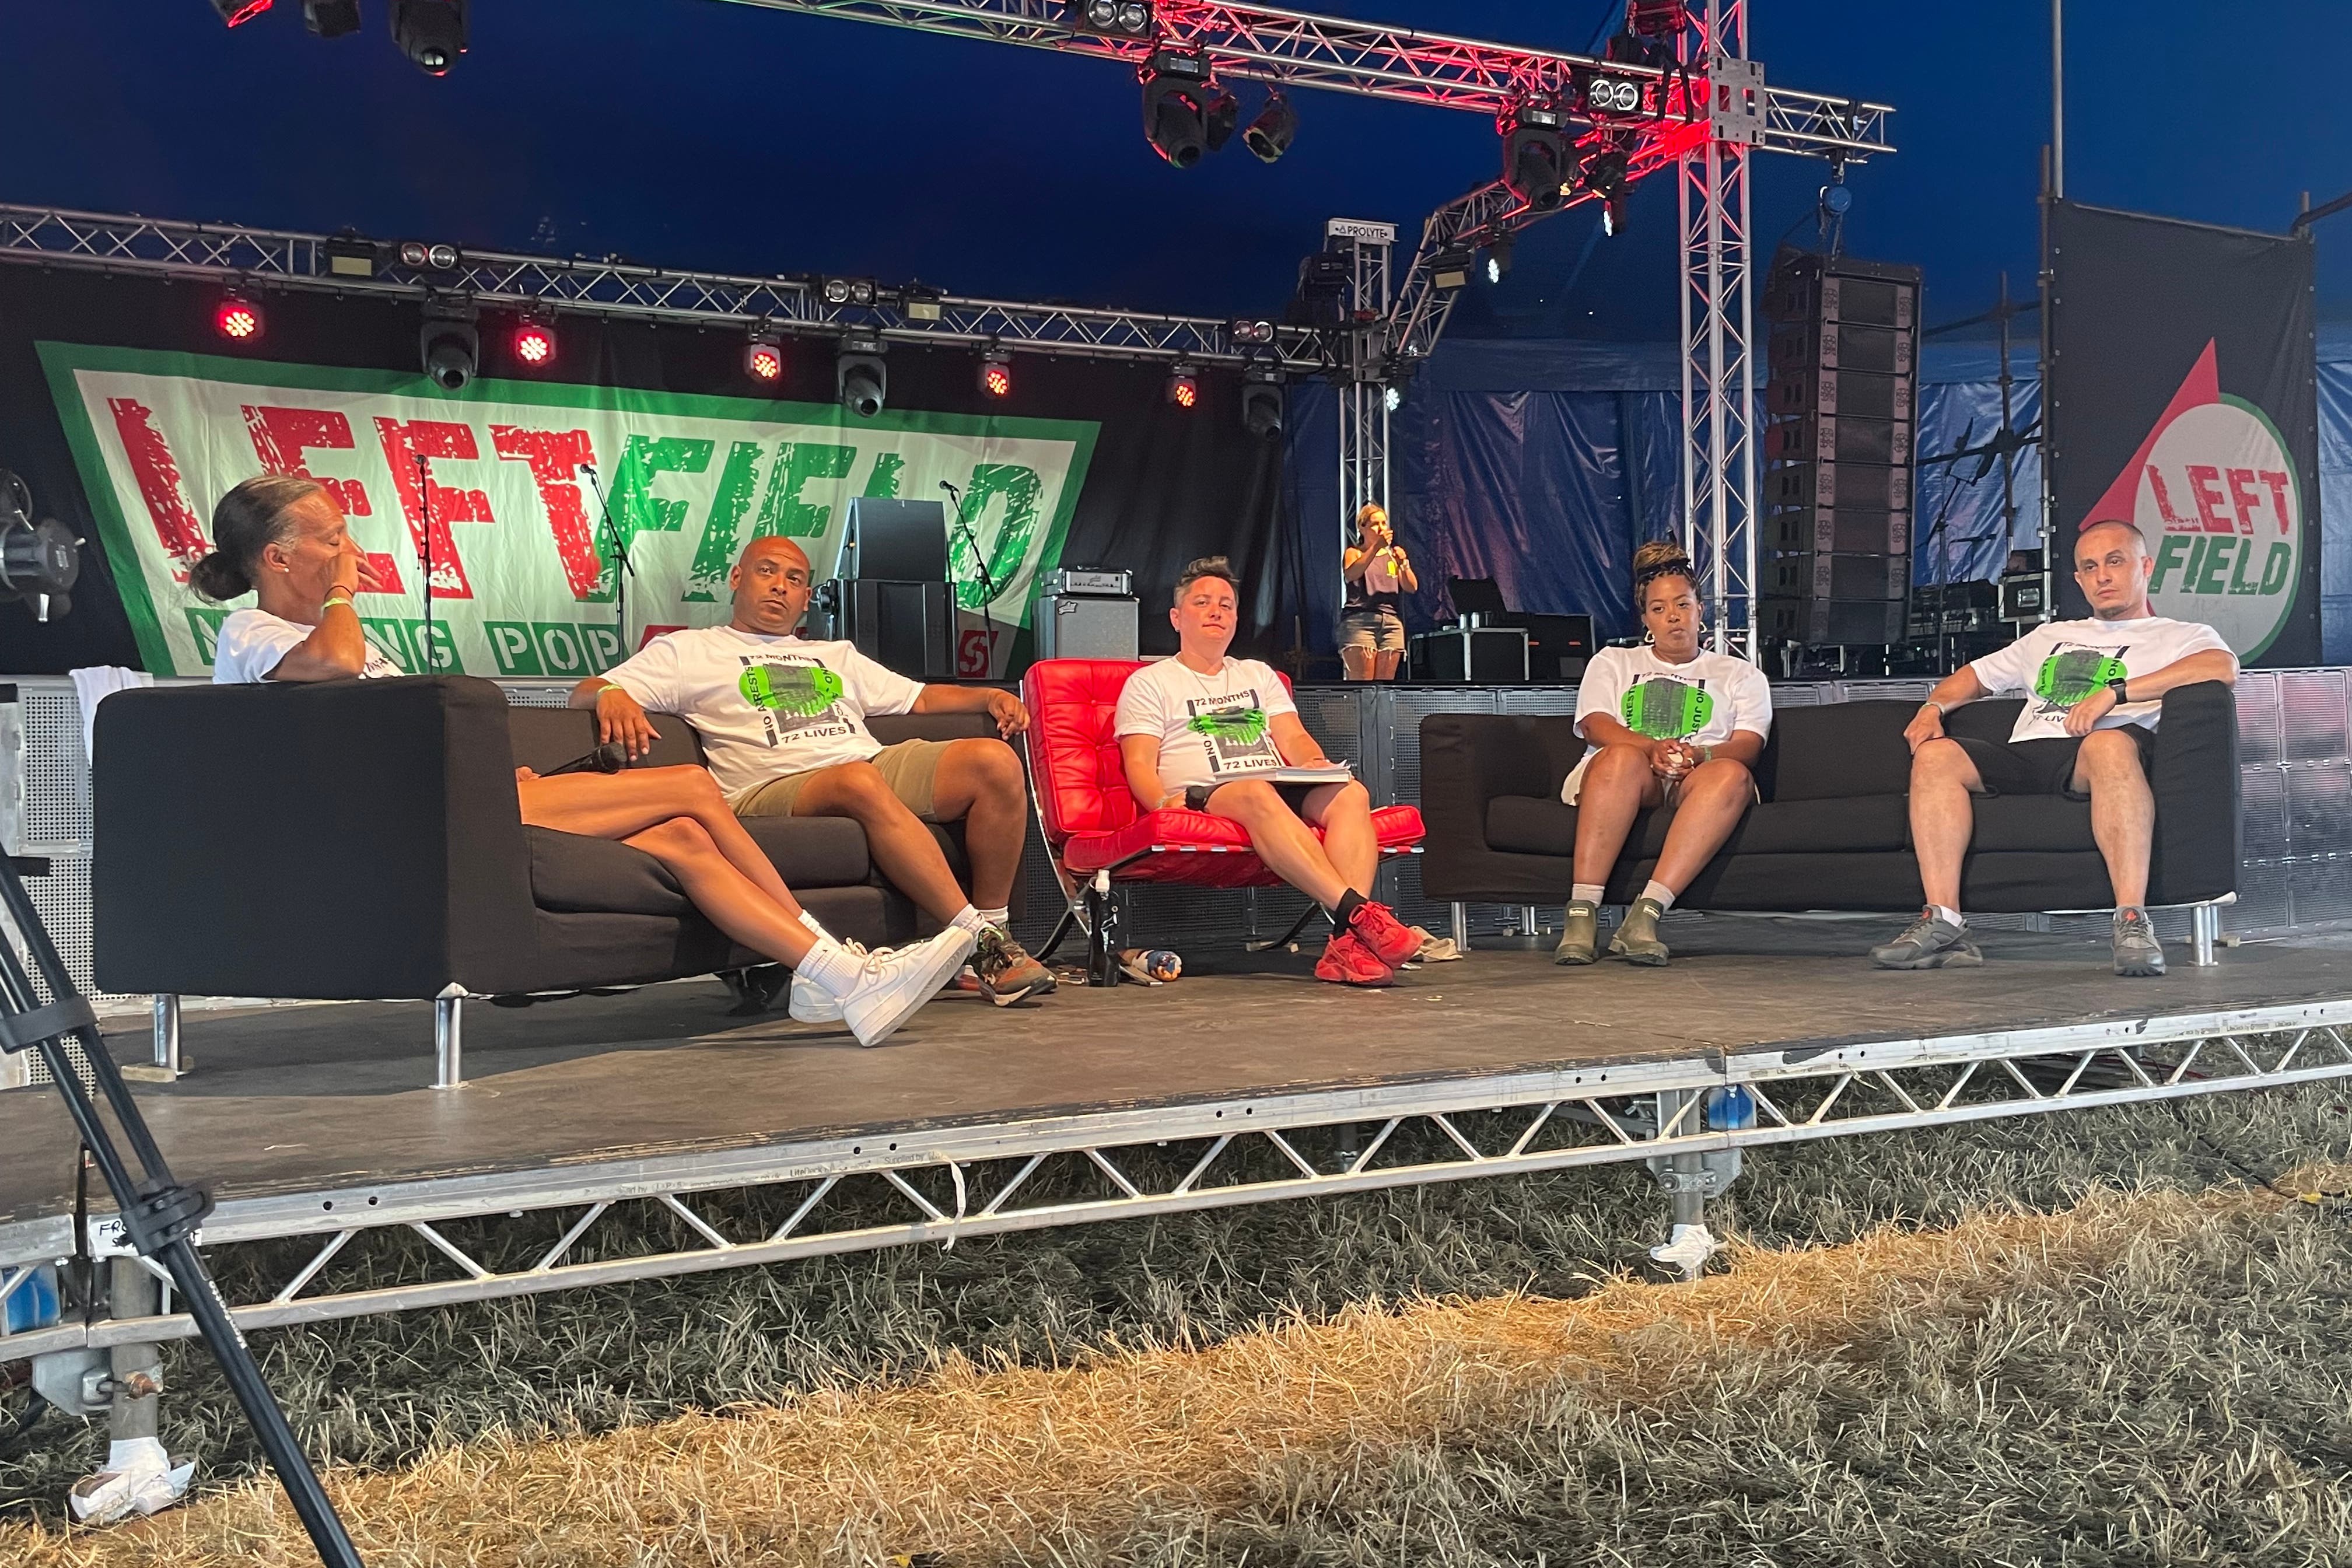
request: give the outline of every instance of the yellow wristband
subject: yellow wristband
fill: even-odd
[[[348,596],[338,597],[331,594],[323,601],[321,613],[337,606],[354,607],[353,600]]]

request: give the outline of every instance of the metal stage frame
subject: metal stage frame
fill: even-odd
[[[2352,1077],[2352,996],[2335,999],[2007,1030],[1686,1056],[1051,1115],[986,1124],[917,1127],[716,1152],[614,1157],[558,1166],[222,1200],[197,1238],[221,1272],[226,1250],[275,1245],[283,1263],[267,1294],[229,1303],[245,1331],[321,1321],[1045,1227],[1483,1177],[1640,1162],[1654,1171],[1679,1223],[1699,1223],[1703,1200],[1731,1182],[1747,1149]],[[194,1323],[164,1301],[152,1314],[0,1335],[0,1362],[190,1337]],[[312,1289],[351,1243],[388,1234],[408,1245],[396,1266],[372,1253],[371,1280],[395,1266],[403,1277],[345,1291]],[[0,1262],[42,1262],[73,1251],[70,1218],[61,1215],[0,1226]],[[667,1242],[607,1221],[632,1205],[675,1222]],[[118,1220],[92,1218],[89,1248],[99,1258],[127,1258]],[[1744,1090],[1753,1109],[1747,1125],[1722,1125],[1727,1090]],[[782,1222],[748,1227],[735,1215],[763,1200]],[[574,1260],[583,1246],[610,1244],[611,1255]]]

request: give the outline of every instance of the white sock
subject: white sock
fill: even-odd
[[[820,942],[831,940],[831,934],[810,910],[803,908],[797,917],[800,922]]]
[[[979,919],[988,925],[1002,930],[1009,930],[1009,907],[989,910],[975,910]]]
[[[820,939],[795,969],[836,999],[845,997],[856,983],[863,967],[861,960],[829,936]]]
[[[1574,883],[1571,889],[1571,902],[1582,902],[1599,906],[1606,890],[1603,885]]]
[[[1966,921],[1964,917],[1958,910],[1943,906],[1930,904],[1928,907],[1937,919],[1957,928],[1965,927]]]
[[[1656,879],[1647,881],[1641,897],[1655,900],[1662,912],[1671,909],[1675,901],[1675,894]]]
[[[977,939],[982,934],[988,923],[984,916],[968,902],[949,921],[948,925],[963,930]]]

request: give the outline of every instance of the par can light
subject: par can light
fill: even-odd
[[[215,306],[212,318],[214,329],[219,336],[232,342],[248,342],[257,340],[263,333],[265,320],[259,306],[234,290],[224,294]]]

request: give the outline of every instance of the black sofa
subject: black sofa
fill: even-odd
[[[1761,797],[1677,906],[1726,910],[1916,910],[1926,900],[1907,833],[1908,751],[1901,733],[1918,710],[1916,702],[1873,700],[1777,709],[1775,728],[1756,771]],[[1439,900],[1531,905],[1563,902],[1570,893],[1576,810],[1559,800],[1564,778],[1586,749],[1570,718],[1448,714],[1427,717],[1421,725],[1422,809],[1428,829],[1422,868],[1425,895]],[[2231,688],[2208,681],[2166,694],[2151,771],[2157,818],[2148,903],[2173,906],[2219,900],[2234,892],[2241,856],[2236,717]],[[2109,908],[2114,895],[2091,831],[2089,805],[2058,796],[1979,798],[1961,893],[1964,908],[1986,913]],[[1609,902],[1630,903],[1652,874],[1673,814],[1670,808],[1640,813],[1607,885]],[[2005,742],[2022,700],[1995,699],[1958,708],[1946,720],[1948,733]]]
[[[98,710],[92,776],[94,976],[103,991],[280,998],[373,999],[513,996],[655,982],[761,964],[698,916],[660,864],[629,845],[521,826],[513,779],[517,764],[547,771],[594,749],[594,715],[584,710],[513,707],[490,681],[449,676],[297,685],[158,688],[116,693]],[[873,869],[862,827],[847,819],[770,819],[746,824],[797,897],[837,935],[874,944],[902,942],[934,928]],[[994,734],[984,714],[877,718],[870,726],[881,741]],[[656,714],[662,742],[638,766],[698,762],[700,747],[682,720]],[[959,825],[935,829],[959,878],[969,876]]]

